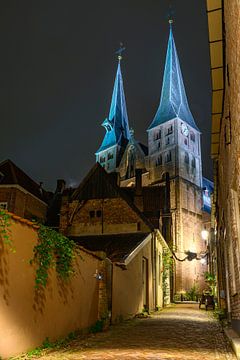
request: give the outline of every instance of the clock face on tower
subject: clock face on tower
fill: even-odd
[[[189,132],[188,128],[186,124],[182,123],[181,126],[181,131],[183,135],[188,136]]]

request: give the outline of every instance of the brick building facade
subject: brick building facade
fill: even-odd
[[[47,193],[42,189],[41,185],[34,181],[10,160],[5,160],[0,165],[0,207],[5,209],[22,217],[32,220],[34,219],[39,221],[44,222],[46,218],[47,208]]]
[[[215,247],[212,257],[217,258],[218,294],[220,306],[228,311],[228,317],[234,329],[240,334],[240,214],[239,210],[240,192],[240,123],[239,118],[240,106],[240,3],[236,0],[229,0],[228,2],[222,1],[208,2],[209,15],[208,16],[209,26],[210,48],[212,71],[213,96],[212,135],[212,156],[214,160],[215,172],[214,216],[213,223],[215,235],[212,240]],[[218,39],[218,45],[214,41]]]

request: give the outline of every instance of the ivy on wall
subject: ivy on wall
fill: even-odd
[[[73,262],[75,255],[76,245],[74,241],[66,237],[54,230],[44,225],[40,225],[38,231],[38,236],[39,240],[37,245],[35,245],[34,250],[34,258],[29,262],[37,264],[37,267],[35,281],[35,287],[38,288],[42,287],[46,287],[50,268],[55,268],[57,273],[61,279],[67,280],[74,272]]]
[[[168,294],[169,284],[169,279],[170,275],[173,271],[174,262],[172,254],[168,249],[164,249],[163,251],[162,258],[163,263],[162,282],[163,296],[163,300],[165,303],[165,299]]]
[[[14,252],[16,250],[14,250],[11,238],[11,230],[10,228],[11,224],[10,219],[11,217],[6,210],[0,208],[0,236],[4,244],[6,244],[9,248],[10,250]]]
[[[38,232],[38,243],[34,247],[34,255],[30,262],[31,264],[35,263],[37,266],[35,280],[35,288],[46,287],[49,270],[51,268],[55,268],[57,273],[61,279],[67,280],[74,272],[73,262],[77,248],[75,242],[52,229],[43,225],[39,225]],[[5,245],[6,244],[12,252],[15,252],[11,237],[11,215],[5,210],[0,208],[0,237]]]

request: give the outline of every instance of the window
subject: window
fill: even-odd
[[[168,137],[167,136],[165,144],[168,145],[170,144],[170,138]]]
[[[195,135],[192,131],[190,134],[190,140],[193,142],[195,142]]]
[[[7,209],[8,207],[8,203],[6,202],[0,202],[0,209],[8,210]]]
[[[162,165],[162,155],[159,155],[156,160],[156,166]]]
[[[172,151],[168,151],[165,156],[165,161],[166,163],[171,162],[172,159],[171,152]]]
[[[91,211],[89,211],[89,216],[90,218],[94,218],[95,216],[95,211],[93,210]]]
[[[97,210],[96,213],[96,217],[100,218],[102,215],[102,211],[101,210]]]
[[[170,125],[167,130],[166,136],[167,135],[174,133],[173,132],[173,127],[174,126]]]
[[[105,162],[105,158],[106,157],[102,156],[100,158],[100,163],[104,163]]]
[[[195,169],[196,167],[196,160],[193,156],[192,160],[191,164],[192,162],[192,168]]]
[[[154,135],[154,140],[157,140],[161,139],[161,130],[159,130],[155,132]]]
[[[187,145],[188,145],[188,142],[186,137],[184,140],[184,144]]]
[[[113,153],[108,153],[108,160],[113,159]]]
[[[158,149],[161,149],[161,142],[159,140],[158,145]]]
[[[187,164],[189,164],[189,156],[187,152],[185,152],[184,162]]]

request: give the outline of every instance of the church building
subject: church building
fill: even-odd
[[[148,148],[135,139],[134,130],[129,130],[126,101],[124,95],[123,82],[120,63],[121,57],[119,59],[109,115],[102,125],[106,128],[106,133],[102,143],[96,154],[96,160],[110,173],[114,172],[118,174],[120,186],[125,187],[135,186],[136,170],[141,171],[142,175],[142,186],[149,187],[165,186],[166,178],[170,178],[170,213],[163,215],[169,218],[170,230],[167,241],[174,253],[176,259],[183,260],[189,252],[197,254],[192,261],[176,261],[173,282],[174,294],[182,294],[195,286],[201,291],[204,287],[204,273],[207,269],[206,257],[207,245],[200,236],[206,222],[206,215],[203,222],[203,188],[200,131],[194,119],[189,107],[172,29],[172,21],[170,20],[170,26],[160,103],[154,118],[147,129],[148,141]]]

